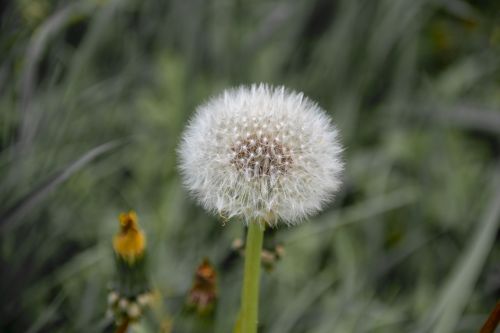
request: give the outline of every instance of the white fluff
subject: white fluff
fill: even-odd
[[[227,90],[200,106],[184,133],[179,150],[181,171],[184,183],[205,208],[228,218],[239,217],[248,222],[259,219],[271,224],[281,221],[287,224],[296,224],[306,217],[319,211],[323,205],[332,199],[340,184],[339,176],[343,166],[340,157],[342,149],[338,141],[338,133],[327,115],[318,105],[299,93],[289,91],[282,87],[276,87],[260,84]]]

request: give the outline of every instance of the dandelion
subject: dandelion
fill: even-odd
[[[119,223],[120,229],[113,239],[113,247],[115,254],[116,276],[115,281],[111,284],[108,296],[108,309],[107,313],[113,318],[117,327],[116,332],[125,332],[129,324],[138,321],[141,317],[144,310],[149,304],[151,297],[147,274],[146,259],[146,238],[138,223],[137,214],[133,211],[119,214]]]
[[[120,227],[120,232],[113,238],[113,246],[116,254],[129,263],[132,263],[142,256],[144,252],[146,241],[144,234],[139,228],[137,220],[137,214],[132,211],[126,213],[122,213],[119,215]]]
[[[296,224],[306,217],[319,211],[331,198],[340,185],[339,176],[342,169],[340,154],[342,149],[338,141],[338,133],[325,112],[316,104],[299,93],[287,91],[284,87],[275,88],[262,84],[228,90],[199,107],[183,136],[180,148],[180,169],[186,186],[206,209],[226,217],[241,217],[246,223],[257,219],[273,225],[280,221],[287,224]]]
[[[239,217],[249,226],[245,246],[245,261],[241,311],[236,330],[246,333],[257,333],[258,301],[263,230],[266,225],[274,226],[281,222],[290,225],[299,223],[312,214],[317,213],[333,196],[340,186],[339,176],[343,167],[340,157],[342,149],[338,141],[338,133],[327,115],[318,105],[299,93],[289,91],[282,87],[276,88],[262,84],[228,90],[199,107],[183,136],[179,151],[181,171],[184,183],[188,189],[205,208],[226,218]]]

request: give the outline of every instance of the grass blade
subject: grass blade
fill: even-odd
[[[12,227],[13,223],[21,218],[25,213],[29,211],[51,192],[85,166],[103,154],[120,146],[124,142],[120,141],[112,141],[93,148],[81,157],[50,177],[19,200],[3,213],[0,216],[0,232],[4,232],[8,227]]]
[[[427,321],[424,325],[423,331],[427,331],[433,327],[433,332],[438,333],[449,333],[454,331],[462,313],[471,294],[487,257],[494,243],[496,234],[500,221],[500,188],[499,183],[500,177],[497,177],[497,181],[492,184],[496,190],[482,220],[472,239],[462,257],[457,264],[445,286],[442,293],[438,298],[438,302],[427,317]]]

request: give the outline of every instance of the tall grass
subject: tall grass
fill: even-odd
[[[105,327],[106,290],[113,273],[111,238],[117,228],[117,213],[134,208],[148,237],[152,283],[162,296],[151,317],[139,323],[136,332],[157,332],[160,325],[172,320],[174,332],[231,332],[238,311],[242,261],[218,266],[219,300],[214,317],[207,321],[182,310],[195,268],[205,255],[218,264],[228,256],[232,239],[243,236],[240,223],[209,216],[189,200],[180,185],[175,152],[180,132],[197,104],[228,86],[263,81],[304,91],[331,113],[341,132],[347,170],[343,190],[332,207],[299,228],[276,230],[276,240],[285,244],[286,256],[262,279],[261,332],[325,333],[338,332],[477,332],[499,296],[498,184],[499,134],[500,25],[497,1],[468,2],[460,0],[427,1],[315,0],[276,1],[86,0],[75,3],[51,0],[29,1],[17,0],[1,6],[0,62],[0,332],[96,332]]]

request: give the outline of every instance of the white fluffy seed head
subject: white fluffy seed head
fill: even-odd
[[[325,203],[332,199],[340,184],[339,176],[343,166],[340,157],[342,149],[337,137],[337,131],[324,111],[316,104],[299,93],[288,91],[283,87],[273,87],[262,84],[228,90],[200,106],[184,133],[179,150],[181,171],[184,183],[205,208],[228,218],[241,217],[244,221],[263,220],[271,225],[281,221],[287,224],[294,224],[319,211]]]

